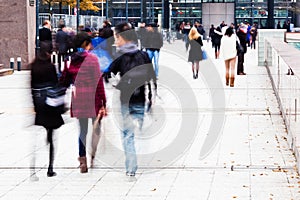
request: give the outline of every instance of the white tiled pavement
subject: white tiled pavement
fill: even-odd
[[[32,125],[34,116],[29,87],[30,75],[28,71],[15,72],[12,76],[0,77],[0,200],[64,199],[68,200],[77,199],[91,200],[95,199],[114,200],[144,200],[148,199],[163,200],[195,199],[220,200],[234,199],[257,200],[295,200],[300,199],[300,179],[295,168],[295,158],[286,141],[287,135],[270,82],[265,68],[256,66],[257,51],[249,49],[246,58],[245,68],[246,76],[237,76],[234,88],[224,87],[224,65],[221,59],[215,60],[209,43],[204,44],[215,66],[209,65],[207,61],[201,63],[200,71],[208,67],[215,67],[218,72],[206,78],[222,81],[223,87],[208,88],[203,75],[197,80],[192,79],[191,64],[186,62],[187,56],[182,41],[178,40],[172,44],[165,44],[161,52],[160,59],[161,72],[165,68],[180,75],[180,80],[169,73],[159,77],[159,89],[152,115],[146,115],[144,132],[136,135],[136,145],[139,153],[139,169],[135,181],[129,182],[124,173],[124,157],[121,151],[120,134],[114,119],[117,114],[114,108],[119,106],[112,102],[116,90],[107,84],[107,94],[111,113],[103,122],[103,135],[101,139],[95,167],[86,174],[79,174],[77,155],[77,141],[78,129],[76,120],[68,118],[68,113],[64,115],[66,124],[55,133],[56,145],[55,170],[58,175],[49,179],[46,175],[48,156],[48,149],[44,129]],[[214,123],[212,116],[212,112],[221,112],[213,107],[211,97],[219,90],[224,90],[225,98],[220,100],[225,102],[225,118],[221,137],[214,149],[205,159],[200,160],[199,156],[203,142]],[[192,121],[198,120],[195,129],[197,133],[193,139],[186,142],[191,146],[178,154],[167,157],[161,156],[159,152],[173,143],[179,134],[184,116]],[[191,92],[195,95],[197,105],[183,105],[182,101],[189,100]],[[30,177],[34,165],[39,181],[32,181]],[[153,156],[147,157],[142,154],[151,152]],[[149,133],[160,133],[150,137]],[[186,81],[188,87],[181,82]],[[163,163],[173,157],[170,162]],[[182,94],[185,99],[181,99]]]

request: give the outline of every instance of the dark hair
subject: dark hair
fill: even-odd
[[[99,36],[106,39],[112,37],[113,37],[113,30],[112,32],[111,28],[100,28],[99,31]]]
[[[120,35],[120,36],[125,39],[123,40],[132,41],[136,43],[138,42],[138,38],[136,33],[134,29],[132,29],[132,25],[129,23],[123,22],[118,24],[117,24],[114,29],[116,35]]]
[[[58,27],[61,29],[65,28],[67,26],[64,24],[62,24]]]
[[[86,32],[80,32],[75,36],[74,41],[75,48],[79,48],[83,46],[82,45],[85,41],[87,46],[90,42],[91,44],[91,36]]]
[[[105,27],[111,27],[111,23],[107,20],[103,21],[103,22],[105,25]]]
[[[229,36],[230,38],[231,36],[234,32],[232,27],[228,27],[225,32],[225,35]]]
[[[50,59],[52,52],[52,45],[51,41],[40,41],[39,46],[40,46],[39,51],[37,55],[37,59],[41,60],[45,60]]]

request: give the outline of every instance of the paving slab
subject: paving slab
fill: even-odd
[[[157,200],[198,199],[216,200],[223,199],[243,199],[247,200],[268,199],[300,199],[300,180],[296,168],[296,160],[287,142],[287,134],[270,81],[265,68],[256,66],[257,50],[249,49],[245,61],[246,76],[236,76],[235,88],[225,87],[225,68],[223,60],[214,58],[214,51],[209,43],[203,42],[211,60],[201,62],[199,79],[192,79],[191,64],[187,62],[187,53],[181,40],[177,40],[170,44],[166,43],[161,51],[160,62],[161,72],[158,83],[159,87],[152,114],[146,114],[144,130],[136,134],[139,167],[135,181],[130,182],[124,172],[124,156],[117,119],[120,114],[117,102],[118,93],[111,84],[105,85],[108,99],[109,115],[103,120],[102,133],[94,168],[90,168],[87,174],[79,174],[77,157],[78,151],[78,120],[69,118],[69,112],[63,115],[66,124],[54,132],[56,152],[54,169],[59,174],[51,179],[46,176],[49,148],[46,141],[46,132],[40,127],[33,125],[34,115],[30,91],[30,71],[16,71],[13,75],[0,77],[0,199],[37,199],[41,200],[52,199],[68,199],[142,200],[153,199]],[[200,160],[200,152],[206,138],[216,124],[214,116],[224,116],[220,137],[208,156]],[[184,146],[178,146],[182,151],[175,156],[170,152],[170,158],[161,155],[161,151],[171,146],[181,135],[192,138],[188,141],[181,140]],[[182,122],[187,119],[192,122],[196,119],[195,127],[181,133]],[[224,106],[220,108],[213,103],[214,98],[218,98],[223,93],[221,100]],[[209,67],[213,67],[216,71],[208,77]],[[91,143],[89,131],[87,144]],[[39,178],[34,181],[33,173]],[[209,85],[210,80],[217,84]],[[191,101],[197,102],[195,104],[187,103]]]

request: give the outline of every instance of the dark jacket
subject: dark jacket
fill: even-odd
[[[244,31],[238,30],[237,33],[236,32],[238,39],[239,37],[240,43],[242,46],[244,50],[244,55],[247,51],[247,33],[242,32]]]
[[[45,27],[44,27],[40,29],[39,30],[39,41],[42,42],[49,42],[51,44],[51,48],[53,48],[52,39],[52,34],[51,30]]]
[[[31,70],[31,83],[33,99],[33,102],[36,114],[35,121],[35,125],[43,126],[46,128],[50,128],[55,129],[60,127],[64,122],[62,118],[60,113],[55,109],[48,106],[44,103],[46,99],[46,92],[45,87],[54,87],[58,82],[55,67],[50,60],[37,59],[30,64]]]
[[[60,28],[56,34],[56,40],[55,38],[56,45],[56,49],[60,52],[58,53],[65,54],[66,54],[69,48],[70,40],[71,40],[68,34],[62,30]]]
[[[50,30],[51,29],[49,29],[45,27],[44,27],[40,29],[39,30],[39,40],[42,41],[52,41],[52,34]]]
[[[143,44],[144,46],[143,47],[150,50],[154,50],[152,51],[158,50],[158,52],[163,45],[163,39],[161,34],[157,31],[151,32],[152,31],[147,31],[146,34],[146,38],[145,36],[143,43],[145,44]]]
[[[144,105],[146,100],[145,93],[145,82],[152,80],[156,81],[156,78],[153,66],[146,52],[139,50],[133,50],[135,51],[126,52],[115,59],[112,63],[110,67],[110,71],[108,73],[112,72],[116,74],[120,72],[121,79],[117,86],[121,93],[120,97],[122,105],[127,103],[132,104],[140,104]]]

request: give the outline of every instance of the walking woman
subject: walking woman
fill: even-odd
[[[225,62],[226,72],[225,79],[226,77],[226,83],[227,87],[230,83],[230,87],[234,87],[235,73],[235,68],[237,52],[236,47],[236,37],[234,33],[233,28],[229,27],[228,27],[225,32],[224,36],[222,37],[221,42],[220,52]]]
[[[220,26],[219,25],[215,31],[214,29],[214,38],[215,54],[215,59],[219,59],[220,52],[221,40],[223,35]]]
[[[75,117],[78,118],[80,131],[79,138],[79,152],[80,172],[84,173],[88,172],[86,152],[86,138],[88,131],[88,119],[92,118],[93,125],[97,117],[100,118],[106,114],[106,98],[98,60],[97,56],[89,52],[92,46],[91,39],[87,32],[82,32],[75,35],[74,42],[77,52],[71,56],[71,62],[69,68],[65,68],[60,79],[61,84],[67,87],[73,84],[75,89],[73,88],[71,106],[71,117]],[[92,143],[91,164],[92,166],[96,151],[99,139],[100,130],[97,127],[97,133],[92,133]]]
[[[53,170],[54,152],[53,135],[53,131],[65,123],[64,122],[59,111],[54,108],[46,105],[45,103],[46,97],[46,88],[50,87],[54,87],[58,82],[55,66],[51,63],[52,43],[50,42],[40,42],[40,51],[34,61],[30,64],[31,70],[31,84],[32,92],[34,107],[36,113],[35,120],[35,125],[43,126],[47,132],[47,141],[50,147],[49,150],[49,165],[47,173],[48,177],[56,176],[56,174]]]
[[[195,27],[194,27],[190,29],[189,35],[190,47],[188,59],[188,62],[192,62],[192,66],[193,78],[196,79],[198,78],[199,64],[199,63],[202,59],[202,51],[201,47],[203,46],[203,43],[200,35]]]

